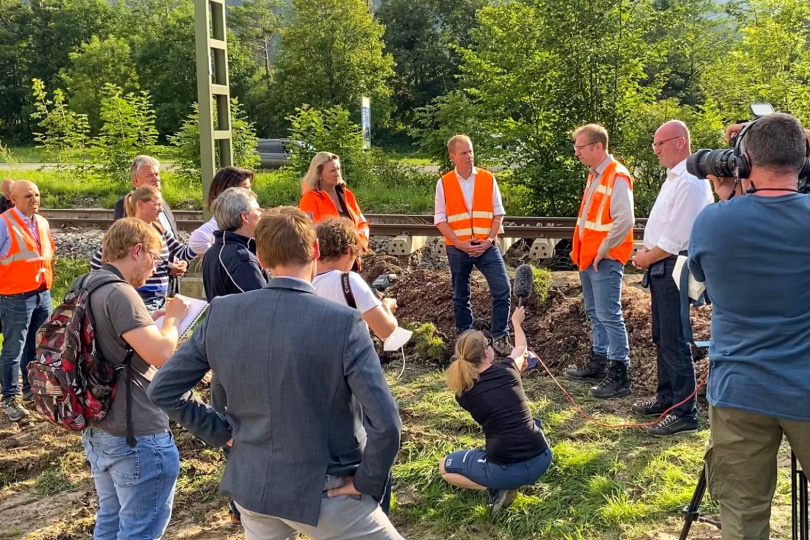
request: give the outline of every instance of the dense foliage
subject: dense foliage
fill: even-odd
[[[606,125],[611,135],[611,152],[628,165],[636,177],[636,198],[640,215],[648,211],[664,174],[649,146],[656,127],[668,119],[683,118],[693,131],[693,148],[718,145],[723,124],[748,117],[747,104],[765,100],[810,122],[810,4],[804,0],[516,0],[503,2],[492,0],[380,0],[247,0],[228,9],[230,89],[244,109],[244,122],[263,136],[301,138],[296,164],[299,174],[310,150],[330,149],[367,166],[377,158],[354,159],[355,148],[327,148],[334,137],[355,138],[361,96],[372,97],[374,140],[406,142],[446,168],[445,140],[458,131],[472,135],[480,163],[506,167],[499,176],[509,192],[520,195],[522,212],[536,214],[573,214],[584,174],[573,156],[569,132],[579,124],[596,121]],[[192,0],[138,0],[110,3],[103,0],[0,0],[0,138],[6,145],[39,142],[54,160],[69,162],[92,147],[91,139],[109,132],[102,105],[108,83],[119,89],[121,99],[148,95],[159,143],[187,134],[196,96]],[[310,126],[320,117],[322,132],[346,130],[314,145],[294,122],[305,117]],[[32,80],[40,80],[43,87],[32,92]]]

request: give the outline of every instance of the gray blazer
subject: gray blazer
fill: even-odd
[[[317,296],[311,284],[288,278],[273,278],[265,288],[214,299],[204,320],[191,337],[158,372],[147,391],[151,400],[174,420],[211,445],[219,448],[234,438],[220,490],[248,510],[317,526],[325,475],[353,475],[356,490],[380,499],[399,446],[401,424],[397,407],[386,382],[368,332],[358,311]],[[228,409],[224,418],[189,392],[211,367],[217,374],[227,396]]]

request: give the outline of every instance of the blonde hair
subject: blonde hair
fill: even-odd
[[[454,152],[454,148],[457,142],[464,141],[468,142],[472,147],[472,140],[468,135],[464,134],[457,134],[452,137],[448,140],[447,145],[448,153],[451,154]]]
[[[137,202],[143,202],[152,201],[161,196],[160,191],[155,187],[151,185],[144,185],[137,188],[125,196],[124,204],[127,217],[135,217],[137,210]]]
[[[102,261],[106,262],[115,261],[125,258],[135,245],[142,244],[149,250],[160,252],[163,246],[161,236],[150,224],[133,217],[127,217],[115,221],[106,232],[102,240]]]
[[[296,207],[288,206],[281,206],[273,209],[264,214],[256,229],[255,236],[258,257],[264,265],[271,268],[276,266],[303,265],[310,263],[315,259],[315,244],[317,237],[313,222],[305,213]]]
[[[301,183],[302,195],[309,191],[316,191],[320,190],[320,176],[324,166],[331,161],[340,161],[339,155],[329,152],[322,151],[315,154],[310,163],[309,169],[306,174],[302,179]]]
[[[479,378],[478,365],[485,361],[485,353],[488,346],[488,340],[481,331],[469,330],[462,334],[456,342],[454,359],[446,372],[446,380],[449,388],[459,395],[471,389]]]
[[[578,136],[583,133],[587,135],[587,143],[601,143],[606,151],[607,151],[609,139],[607,129],[600,124],[592,123],[579,127],[572,132],[572,139],[575,141]]]

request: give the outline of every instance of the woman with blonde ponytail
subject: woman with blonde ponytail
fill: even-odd
[[[446,374],[448,387],[454,391],[457,402],[483,427],[487,450],[467,449],[454,452],[440,460],[439,469],[443,479],[455,486],[488,491],[490,509],[493,514],[508,506],[514,500],[517,488],[534,483],[545,473],[551,463],[551,452],[542,429],[541,421],[532,416],[523,388],[520,373],[527,368],[527,342],[522,327],[526,311],[521,307],[514,311],[512,321],[515,331],[515,347],[508,358],[497,359],[493,348],[482,332],[468,331],[462,334],[456,342],[454,358]]]

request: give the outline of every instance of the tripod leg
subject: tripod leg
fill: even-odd
[[[793,540],[810,540],[810,523],[808,523],[808,479],[804,472],[799,468],[797,459],[794,453],[791,453],[791,492],[792,514],[792,536]]]
[[[688,506],[684,510],[685,522],[678,540],[686,540],[691,529],[692,523],[699,518],[700,514],[699,507],[704,496],[707,485],[705,464],[702,470],[693,496]]]
[[[808,521],[808,478],[804,472],[800,470],[799,473],[799,485],[800,495],[799,500],[800,508],[801,534],[802,540],[810,540],[810,524]]]

